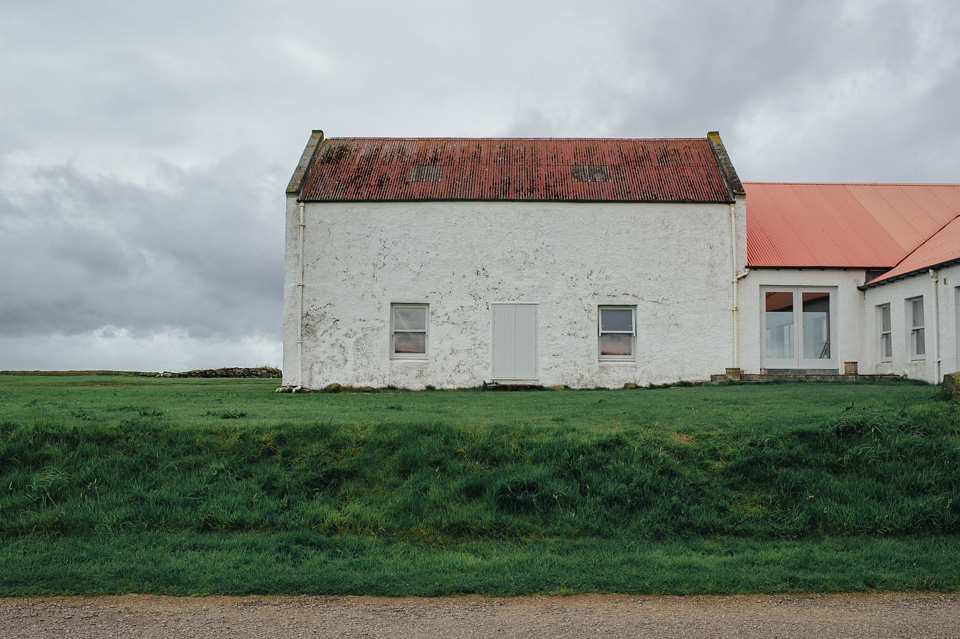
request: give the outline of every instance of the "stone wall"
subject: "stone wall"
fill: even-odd
[[[195,370],[184,372],[164,372],[157,375],[159,377],[173,377],[216,378],[281,378],[282,374],[281,370],[273,367],[260,367],[250,368],[233,367],[226,368]]]

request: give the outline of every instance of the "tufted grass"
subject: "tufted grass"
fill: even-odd
[[[278,380],[161,379],[96,375],[61,377],[0,375],[0,594],[125,592],[216,593],[271,592],[402,594],[565,592],[712,592],[959,588],[960,521],[960,409],[926,385],[796,383],[627,390],[494,393],[476,391],[384,392],[373,394],[273,394]]]

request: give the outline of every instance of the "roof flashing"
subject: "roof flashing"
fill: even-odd
[[[731,195],[731,200],[737,196],[744,197],[746,193],[742,183],[739,178],[727,153],[718,131],[712,131],[707,133],[707,138]]]
[[[323,144],[324,138],[324,134],[322,130],[313,130],[311,135],[288,185],[286,191],[287,196],[300,194],[307,175],[315,160],[318,150]]]

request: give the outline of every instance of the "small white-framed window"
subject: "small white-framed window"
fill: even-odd
[[[877,305],[877,307],[878,347],[879,361],[884,362],[892,360],[892,340],[891,311],[890,304]]]
[[[925,344],[924,311],[923,296],[906,300],[906,308],[907,324],[909,331],[908,338],[908,342],[910,346],[910,355],[911,359],[925,359]]]
[[[636,330],[635,313],[635,307],[629,306],[599,306],[598,310],[599,358],[605,360],[634,360]]]
[[[429,305],[425,304],[398,304],[391,304],[391,338],[390,353],[392,358],[401,359],[427,359]]]

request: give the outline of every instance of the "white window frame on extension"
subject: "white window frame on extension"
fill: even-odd
[[[610,305],[600,305],[598,309],[598,358],[603,361],[635,361],[636,343],[636,306]],[[620,326],[604,324],[604,314],[611,311],[629,311],[629,329],[624,328],[622,322],[622,315]],[[629,344],[629,354],[604,354],[605,337],[615,341]],[[621,336],[628,336],[625,341]],[[608,318],[612,321],[612,317]]]
[[[761,366],[767,369],[838,370],[838,360],[836,287],[778,286],[760,286],[761,312]],[[826,312],[820,307],[825,304]]]
[[[892,334],[891,311],[891,305],[887,303],[876,306],[877,312],[878,355],[879,362],[887,362],[892,361]]]
[[[916,297],[907,299],[905,311],[908,330],[907,339],[909,345],[910,357],[911,360],[921,360],[925,359],[925,331],[924,300],[923,296]]]
[[[423,360],[428,359],[429,347],[429,305],[420,303],[392,303],[390,314],[390,359]],[[422,334],[422,352],[405,350],[397,351],[397,337],[405,335],[419,335]],[[401,318],[401,311],[416,311],[422,311],[422,324],[415,322],[411,322],[412,317]]]

